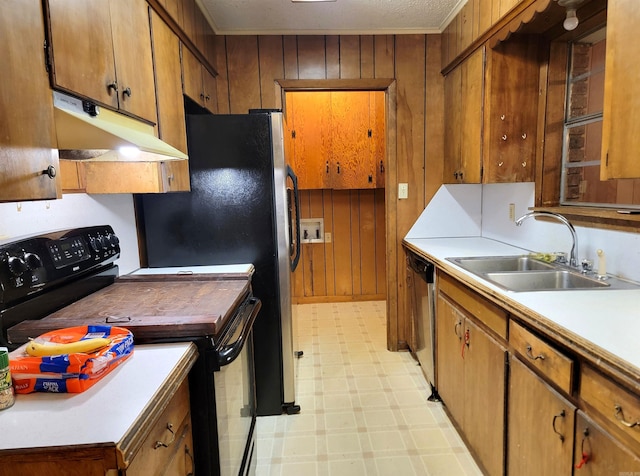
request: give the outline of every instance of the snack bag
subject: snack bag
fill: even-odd
[[[111,326],[92,325],[65,328],[45,333],[10,353],[10,369],[16,393],[46,392],[65,393],[80,393],[91,387],[117,366],[133,354],[133,334],[127,329]]]

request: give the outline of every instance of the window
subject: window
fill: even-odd
[[[572,41],[569,45],[569,53],[567,75],[565,115],[562,154],[562,172],[560,196],[561,205],[597,206],[601,207],[640,206],[640,202],[633,192],[635,180],[600,180],[600,161],[601,155],[605,65],[606,27]]]

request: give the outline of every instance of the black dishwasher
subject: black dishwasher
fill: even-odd
[[[424,375],[431,388],[431,394],[428,398],[429,401],[441,401],[435,385],[435,268],[433,264],[410,250],[406,250],[407,258],[407,275],[411,305],[411,311],[412,333],[410,346],[413,354],[420,364]]]

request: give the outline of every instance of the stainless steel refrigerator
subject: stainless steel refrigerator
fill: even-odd
[[[137,197],[138,223],[142,232],[148,267],[252,263],[255,268],[252,284],[254,295],[262,301],[262,307],[254,325],[254,334],[257,412],[259,416],[299,412],[295,399],[295,378],[294,359],[298,351],[294,346],[291,292],[291,271],[296,267],[300,253],[298,234],[297,179],[284,160],[282,112],[257,110],[245,115],[187,115],[187,129],[191,192],[162,195],[141,195]]]

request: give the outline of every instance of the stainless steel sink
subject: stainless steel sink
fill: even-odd
[[[451,262],[487,281],[508,291],[521,292],[565,290],[624,289],[638,289],[640,284],[609,276],[606,280],[600,280],[596,276],[583,274],[578,270],[562,264],[546,262],[529,255],[517,255],[515,256],[459,257],[446,258]]]
[[[605,288],[611,287],[609,283],[592,278],[567,270],[549,270],[545,271],[509,272],[497,272],[485,273],[485,278],[497,285],[513,291],[534,291],[582,289]]]
[[[536,259],[530,256],[523,255],[519,256],[502,256],[480,257],[452,258],[447,259],[470,271],[476,273],[504,272],[509,271],[549,270],[554,268],[553,264]]]

